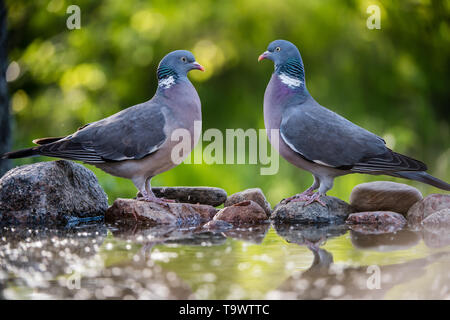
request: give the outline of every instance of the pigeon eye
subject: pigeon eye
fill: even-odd
[[[280,47],[276,47],[275,50],[276,51],[278,52],[282,49]]]
[[[187,61],[186,57],[182,57],[181,60],[182,62],[186,63]]]

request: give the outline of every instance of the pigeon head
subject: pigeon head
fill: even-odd
[[[278,74],[282,82],[293,88],[300,88],[304,89],[305,78],[303,62],[299,51],[295,45],[288,41],[284,40],[276,40],[271,42],[265,52],[259,56],[258,61],[266,59],[273,61],[275,66],[275,73]]]
[[[285,40],[276,40],[271,42],[265,52],[259,56],[258,61],[265,59],[272,60],[275,64],[275,66],[280,66],[284,64],[290,60],[294,59],[302,61],[300,53],[296,46],[290,42]]]
[[[188,72],[191,70],[199,70],[204,71],[204,67],[197,63],[194,56],[191,52],[184,50],[178,50],[170,53],[165,56],[161,61],[158,67],[157,74],[159,83],[163,82],[164,87],[170,87],[169,84],[175,83],[175,80],[179,78],[186,77]]]

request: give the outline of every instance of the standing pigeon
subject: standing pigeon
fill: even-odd
[[[204,71],[203,67],[195,61],[193,54],[188,51],[179,50],[167,54],[160,63],[157,71],[158,87],[153,98],[146,102],[130,107],[104,119],[85,125],[72,134],[65,137],[39,139],[32,141],[40,146],[3,154],[2,158],[18,158],[43,155],[73,160],[79,160],[95,166],[112,175],[130,179],[139,190],[145,200],[160,203],[169,200],[156,198],[151,189],[151,178],[178,165],[171,158],[172,148],[178,143],[171,140],[171,133],[177,129],[188,129],[191,137],[190,150],[181,156],[186,157],[197,142],[194,138],[194,121],[201,121],[201,102],[195,89],[187,77],[187,73],[191,70],[196,69]]]
[[[353,173],[362,173],[376,175],[387,175],[420,181],[445,190],[450,190],[450,185],[426,173],[427,168],[425,164],[419,161],[397,153],[387,148],[384,140],[376,135],[360,127],[317,103],[306,89],[304,68],[301,56],[296,46],[286,40],[276,40],[269,44],[267,51],[259,56],[258,61],[268,59],[274,61],[275,69],[264,94],[264,120],[269,139],[273,139],[269,133],[271,129],[279,130],[280,135],[278,152],[290,163],[313,174],[314,182],[310,188],[303,192],[287,199],[287,201],[305,201],[306,206],[314,201],[324,204],[319,198],[332,188],[335,177]],[[313,193],[317,188],[319,193]]]

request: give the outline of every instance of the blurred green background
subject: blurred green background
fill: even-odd
[[[450,1],[417,0],[413,1],[359,1],[355,0],[291,1],[252,0],[248,1],[141,1],[135,0],[121,1],[9,0],[9,58],[13,68],[9,84],[13,119],[14,149],[30,147],[34,138],[69,134],[82,125],[106,117],[123,109],[151,98],[156,88],[156,69],[160,59],[171,50],[189,49],[206,69],[205,73],[191,72],[190,77],[202,100],[203,129],[218,128],[224,132],[226,128],[264,128],[262,108],[264,91],[273,69],[273,63],[257,63],[257,58],[272,40],[282,38],[298,45],[304,61],[308,89],[318,102],[384,138],[390,148],[426,162],[432,174],[449,182],[450,136],[449,120],[450,36]],[[304,190],[312,183],[312,176],[281,159],[279,173],[271,176],[260,176],[260,165],[182,165],[153,179],[153,186],[200,185],[222,187],[230,194],[251,187],[261,187],[273,205],[283,198]],[[136,191],[131,181],[110,176],[88,165],[95,172],[111,201],[118,197],[133,197]],[[363,175],[352,175],[336,179],[334,188],[328,194],[347,200],[351,190],[356,184],[381,178]],[[381,30],[370,30],[366,27],[367,7],[373,3],[381,7]],[[81,7],[81,30],[67,30],[67,7],[73,3]],[[385,178],[417,186],[424,194],[443,191],[422,184],[398,179]],[[14,161],[15,165],[53,159],[42,157]]]

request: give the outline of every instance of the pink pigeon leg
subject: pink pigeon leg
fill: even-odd
[[[284,199],[285,203],[287,203],[294,200],[294,199],[298,199],[295,201],[309,201],[311,195],[312,196],[314,194],[314,190],[316,190],[320,185],[320,179],[319,181],[318,177],[314,177],[314,181],[312,185],[307,189],[303,192],[295,195],[291,197]]]
[[[175,203],[175,200],[162,198],[159,198],[154,195],[152,191],[150,195],[146,190],[143,190],[141,191],[142,197],[137,198],[136,200],[143,201],[151,202],[156,203],[162,205],[166,205],[169,203]]]

